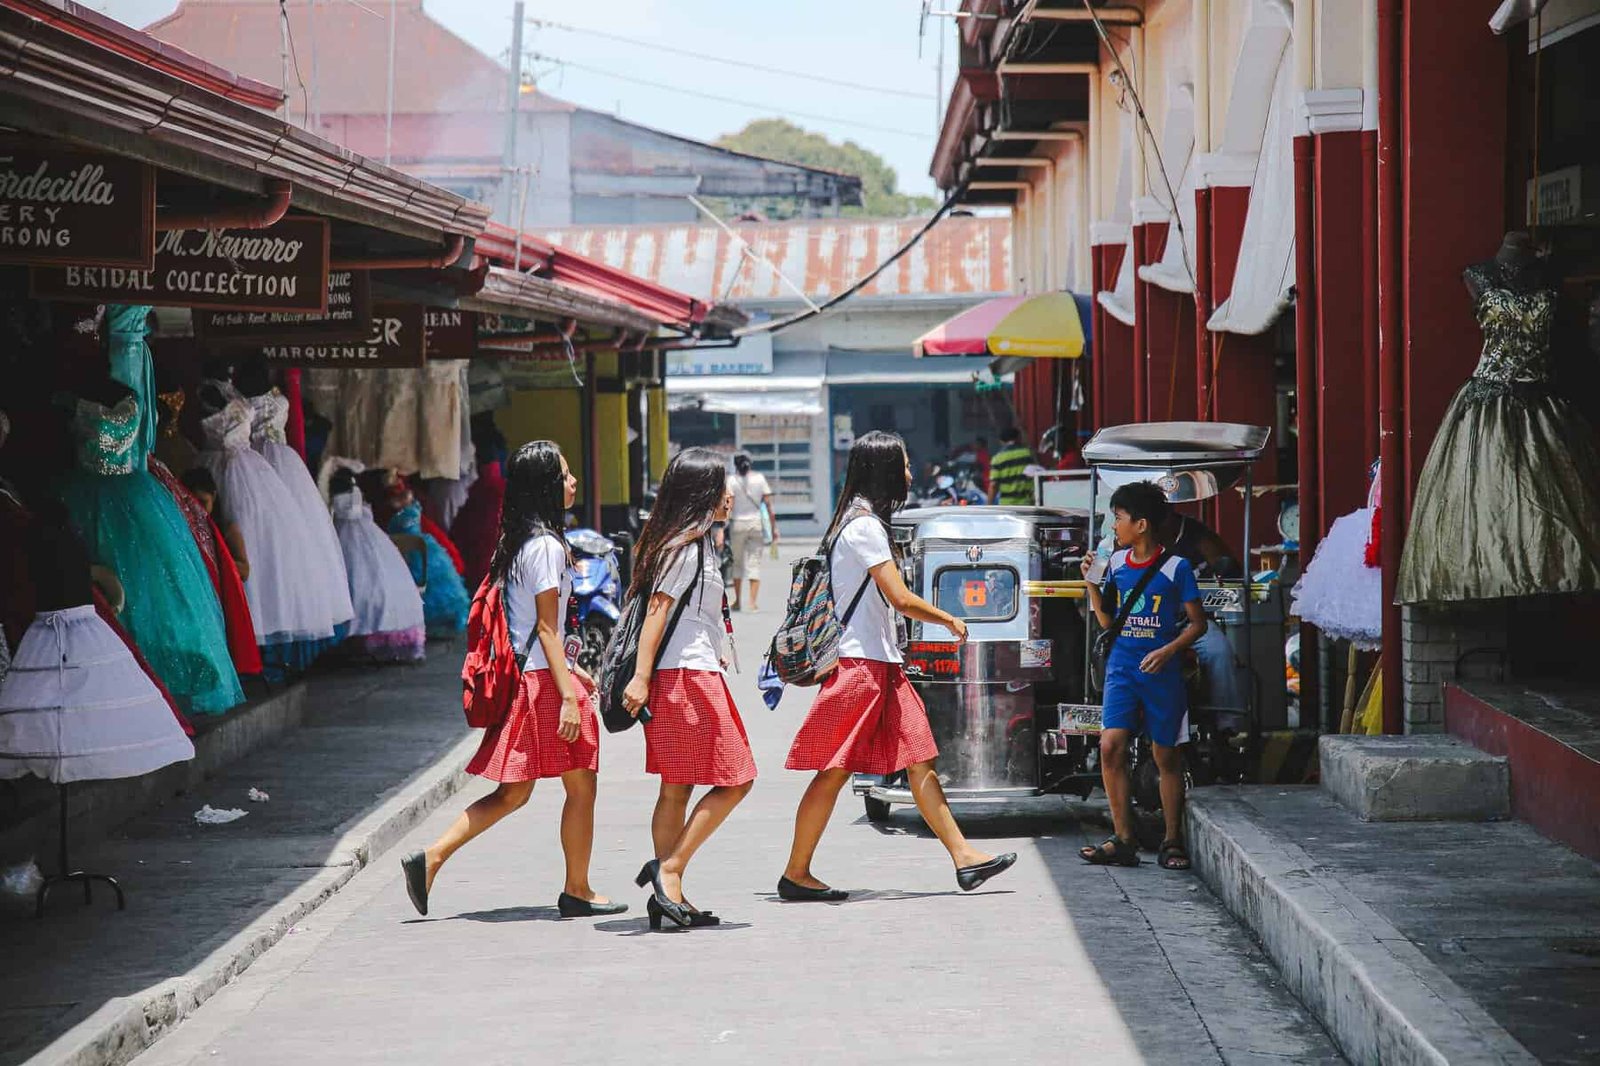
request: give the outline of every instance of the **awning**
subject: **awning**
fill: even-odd
[[[798,391],[729,391],[677,392],[669,388],[668,407],[671,411],[695,409],[710,413],[821,416],[824,412],[821,389]]]
[[[991,362],[987,355],[972,357],[956,356],[923,361],[915,359],[903,350],[895,353],[832,348],[827,353],[826,370],[826,383],[831,386],[858,386],[907,384],[944,385],[971,384],[979,374],[990,368]]]
[[[1070,293],[1058,292],[998,297],[962,312],[917,339],[913,349],[918,356],[975,355],[1080,358],[1084,350],[1086,334],[1076,298]]]
[[[1177,203],[1175,212],[1165,182],[1158,173],[1148,179],[1152,197],[1167,213],[1169,226],[1161,259],[1138,268],[1138,278],[1172,292],[1193,293],[1195,288],[1192,265],[1195,254],[1196,220],[1195,192],[1199,170],[1194,161],[1194,102],[1192,85],[1185,83],[1173,86],[1162,133],[1162,150],[1157,160],[1166,167],[1167,179],[1174,182]]]

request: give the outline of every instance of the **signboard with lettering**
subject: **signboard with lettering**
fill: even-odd
[[[158,233],[152,269],[86,266],[34,267],[31,271],[31,286],[34,297],[66,300],[324,314],[328,306],[329,225],[324,219],[288,218],[262,230],[177,230]]]
[[[364,271],[330,271],[327,292],[327,311],[320,315],[264,311],[230,310],[211,310],[196,312],[193,317],[195,335],[215,345],[246,344],[277,344],[288,341],[316,343],[365,340],[371,332],[372,307],[369,274]]]
[[[379,303],[374,305],[370,332],[363,340],[354,342],[296,342],[264,346],[262,351],[270,365],[310,368],[387,369],[419,368],[424,365],[424,322],[423,307],[412,305]]]
[[[0,137],[0,262],[151,268],[155,243],[155,174],[153,166],[115,156],[70,149],[48,140],[17,135]]]
[[[478,322],[476,313],[459,309],[425,308],[425,351],[427,360],[453,360],[473,358],[476,354]]]

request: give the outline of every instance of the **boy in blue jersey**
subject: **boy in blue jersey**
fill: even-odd
[[[1192,569],[1187,559],[1164,552],[1158,538],[1171,510],[1162,490],[1150,482],[1136,482],[1117,488],[1110,502],[1118,550],[1112,558],[1103,586],[1087,584],[1088,600],[1102,629],[1113,628],[1124,599],[1138,590],[1139,596],[1113,643],[1106,663],[1101,741],[1102,776],[1116,834],[1098,847],[1084,847],[1079,855],[1090,864],[1134,866],[1140,862],[1132,823],[1128,759],[1129,741],[1141,730],[1149,735],[1159,773],[1165,829],[1158,862],[1166,870],[1187,870],[1190,864],[1182,838],[1181,819],[1184,796],[1182,758],[1177,746],[1187,741],[1188,722],[1181,653],[1202,636],[1208,626]],[[1093,558],[1084,559],[1087,574]],[[1116,606],[1108,611],[1108,596]]]

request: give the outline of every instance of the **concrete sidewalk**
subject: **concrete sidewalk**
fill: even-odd
[[[1352,1061],[1363,1063],[1442,1062],[1466,1064],[1545,1063],[1574,1065],[1600,1062],[1600,866],[1518,822],[1363,822],[1318,787],[1253,786],[1196,790],[1192,797],[1189,838],[1198,871],[1260,940],[1296,994],[1322,1019]]]
[[[414,667],[334,668],[314,674],[306,685],[304,726],[233,763],[185,795],[130,820],[98,843],[73,849],[74,866],[115,875],[127,891],[128,910],[116,912],[109,890],[97,887],[92,907],[68,887],[56,891],[43,921],[26,912],[0,918],[0,1062],[109,1064],[126,1061],[196,1007],[280,938],[459,786],[469,747],[452,753],[467,735],[459,704],[460,647],[435,643],[426,664]],[[248,816],[226,825],[198,825],[192,814],[202,806],[247,809]],[[252,803],[246,796],[252,786],[271,795],[267,803]]]

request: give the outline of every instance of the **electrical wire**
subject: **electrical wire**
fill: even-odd
[[[536,52],[526,54],[533,61],[545,62],[642,86],[677,93],[695,98],[788,116],[826,122],[834,125],[847,126],[880,133],[926,140],[929,135],[925,132],[917,132],[875,125],[829,115],[797,111],[785,105],[775,105],[713,94],[640,78],[583,64]]]
[[[823,314],[857,294],[913,248],[959,203],[967,191],[969,179],[964,179],[953,188],[946,199],[929,219],[893,253],[843,291],[814,307],[779,320],[746,327],[735,331],[735,338],[764,333],[773,333]]]
[[[1145,141],[1149,140],[1149,148],[1154,153],[1158,171],[1167,194],[1174,226],[1177,231],[1186,272],[1193,285],[1195,273],[1189,254],[1187,237],[1177,199],[1155,134],[1150,124],[1136,84],[1126,68],[1107,30],[1091,0],[1083,0],[1085,9],[1089,14],[1098,36],[1105,44],[1131,98],[1136,116],[1147,137],[1138,138],[1141,156],[1148,172]]]
[[[791,77],[828,85],[924,101],[930,98],[929,94],[861,83],[712,54],[703,53],[604,31],[530,17],[525,21],[542,28],[590,36],[698,60],[770,74]]]

